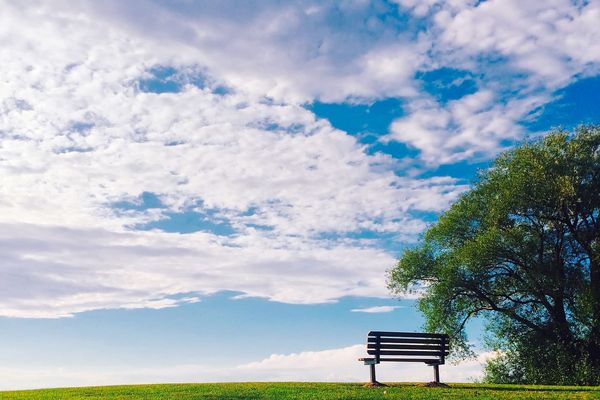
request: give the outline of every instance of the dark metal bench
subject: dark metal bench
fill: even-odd
[[[360,358],[359,360],[370,366],[370,376],[372,385],[381,385],[376,381],[375,369],[375,365],[384,362],[421,362],[434,367],[434,381],[439,384],[439,365],[445,364],[445,359],[448,354],[450,341],[448,335],[428,333],[400,332],[372,331],[368,333],[367,342],[367,353],[374,357],[364,358]]]

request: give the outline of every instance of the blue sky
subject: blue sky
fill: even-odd
[[[0,388],[147,382],[259,380],[365,380],[367,371],[358,363],[365,335],[370,329],[419,330],[423,321],[414,307],[414,293],[394,300],[386,289],[385,274],[405,248],[409,247],[502,151],[553,129],[600,122],[600,2],[437,1],[391,0],[320,2],[197,2],[177,1],[31,2],[26,5],[8,0],[1,4],[0,30],[3,77],[0,83],[0,254],[2,258],[0,288]],[[468,332],[480,358],[445,368],[446,380],[464,381],[481,376],[481,361],[489,355],[481,345],[482,321],[474,321]],[[390,365],[381,377],[392,380],[429,380],[429,369]]]

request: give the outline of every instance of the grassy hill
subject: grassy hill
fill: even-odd
[[[435,388],[421,387],[416,384],[391,384],[387,387],[377,388],[366,388],[357,383],[225,383],[223,384],[181,384],[113,386],[0,392],[0,399],[5,400],[19,399],[36,400],[40,399],[67,400],[73,399],[146,400],[236,399],[271,399],[275,400],[296,399],[421,399],[600,399],[600,387],[519,386],[505,385],[453,384],[448,388]]]

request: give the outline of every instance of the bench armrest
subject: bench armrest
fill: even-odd
[[[377,364],[375,358],[359,358],[358,361],[363,361],[364,363],[364,365],[373,365]]]

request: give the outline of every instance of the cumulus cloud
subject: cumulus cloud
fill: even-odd
[[[420,150],[422,159],[432,165],[450,163],[465,160],[489,159],[503,149],[513,145],[523,137],[523,128],[516,122],[525,118],[528,111],[543,103],[542,96],[532,96],[520,99],[513,99],[504,104],[497,99],[492,91],[483,90],[450,102],[445,107],[429,99],[413,103],[411,111],[406,117],[396,120],[392,125],[387,140],[395,140],[406,143]]]
[[[233,86],[260,95],[288,101],[312,101],[315,97],[328,101],[342,101],[349,97],[403,96],[415,92],[412,76],[419,62],[419,56],[427,51],[427,44],[412,41],[413,32],[399,32],[396,27],[402,20],[392,6],[383,1],[328,3],[313,1],[301,3],[285,3],[270,1],[240,3],[227,1],[210,4],[206,3],[187,4],[182,1],[171,5],[156,1],[143,2],[143,7],[134,2],[85,2],[79,7],[85,12],[91,13],[113,25],[118,25],[132,35],[170,46],[184,46],[189,56],[198,59]]]
[[[219,290],[234,290],[279,301],[308,303],[330,301],[345,295],[385,296],[383,272],[393,264],[394,251],[379,244],[376,235],[385,234],[398,244],[412,242],[428,223],[413,215],[441,212],[466,189],[465,183],[447,176],[420,178],[401,169],[412,162],[369,151],[356,138],[336,129],[304,107],[313,100],[366,102],[385,97],[404,97],[405,116],[395,121],[383,141],[397,140],[419,150],[418,158],[429,166],[490,157],[524,135],[518,120],[550,98],[549,92],[578,74],[597,70],[597,2],[580,5],[558,2],[545,13],[531,5],[506,6],[494,1],[477,4],[399,1],[399,8],[385,2],[299,3],[167,3],[151,2],[114,2],[3,2],[0,18],[0,59],[4,60],[0,90],[0,220],[4,247],[0,248],[7,285],[0,296],[0,314],[14,316],[56,317],[99,308],[166,307],[180,303],[177,293],[212,293]],[[415,72],[455,63],[467,70],[482,67],[487,53],[501,54],[512,72],[528,72],[508,86],[521,89],[512,99],[499,86],[483,76],[477,92],[442,105],[421,91]],[[186,235],[146,229],[187,213],[206,216],[208,226],[227,225],[227,235],[207,228]],[[171,90],[152,90],[152,80],[160,81],[169,70],[174,74]],[[428,19],[426,31],[406,21],[402,9]],[[140,201],[144,194],[151,194],[161,206],[145,207]],[[531,66],[544,59],[539,71]],[[35,290],[14,290],[27,285]]]
[[[198,300],[195,296],[177,297],[181,293],[211,294],[221,290],[231,290],[283,302],[304,304],[330,302],[342,296],[382,296],[386,294],[382,277],[387,267],[393,263],[393,258],[384,251],[337,244],[328,248],[305,241],[288,239],[279,243],[257,237],[254,244],[248,236],[239,241],[235,239],[220,239],[211,234],[200,232],[184,235],[155,232],[131,232],[119,233],[98,229],[59,228],[19,224],[11,225],[3,224],[0,236],[0,245],[3,257],[0,312],[4,316],[27,317],[54,317],[69,316],[76,312],[105,308],[162,308]]]
[[[600,3],[557,0],[546,2],[527,2],[495,0],[481,2],[460,0],[447,2],[398,0],[400,7],[418,17],[424,17],[429,29],[425,33],[432,57],[424,61],[422,67],[428,70],[446,66],[470,71],[478,76],[479,92],[445,104],[439,104],[428,96],[418,96],[409,104],[410,114],[392,124],[390,135],[384,140],[397,140],[419,150],[421,159],[430,165],[446,164],[464,160],[489,159],[505,148],[523,139],[525,132],[520,124],[532,110],[552,100],[557,90],[582,76],[597,75],[600,71],[600,29],[596,23],[600,14]]]
[[[596,23],[600,14],[600,5],[597,1],[583,2],[575,2],[564,0],[554,0],[542,3],[538,2],[499,1],[493,0],[469,6],[457,7],[449,6],[439,11],[434,18],[436,24],[441,31],[440,46],[451,46],[466,55],[493,53],[505,56],[509,59],[509,65],[528,72],[528,78],[537,84],[554,89],[571,80],[573,76],[579,73],[597,73],[600,60],[600,29]]]
[[[126,368],[80,369],[74,370],[66,368],[57,369],[47,368],[40,370],[9,368],[5,367],[0,369],[3,378],[0,389],[10,389],[33,388],[53,386],[72,386],[122,384],[197,382],[284,381],[359,382],[368,381],[368,368],[356,360],[365,356],[365,346],[361,344],[352,346],[335,349],[284,354],[274,354],[262,360],[234,366],[211,367],[204,365],[182,365],[147,368]],[[432,369],[424,364],[402,363],[383,363],[377,367],[378,380],[385,382],[427,382],[432,380]],[[482,365],[493,353],[482,353],[478,358],[464,361],[455,365],[447,364],[441,368],[441,379],[446,382],[468,382],[482,378]]]
[[[234,290],[279,301],[299,303],[327,302],[346,295],[385,296],[383,272],[393,264],[393,256],[369,241],[346,236],[354,232],[385,232],[397,235],[397,240],[411,240],[426,224],[409,211],[440,212],[466,188],[455,179],[444,177],[417,179],[394,174],[392,157],[380,154],[369,155],[356,139],[320,120],[292,99],[320,94],[295,92],[304,84],[290,83],[294,96],[273,95],[283,83],[267,88],[265,77],[232,76],[211,62],[212,53],[180,36],[201,28],[202,12],[190,20],[157,4],[143,9],[163,25],[181,16],[181,27],[168,28],[164,38],[142,33],[121,3],[85,4],[75,11],[58,2],[56,8],[34,3],[29,8],[7,3],[0,25],[4,45],[0,50],[6,73],[2,84],[0,168],[3,185],[0,200],[5,281],[0,303],[1,315],[21,317],[58,317],[101,308],[169,307],[186,300],[173,298],[179,293],[213,293],[219,290]],[[359,96],[382,87],[400,87],[411,73],[409,49],[399,47],[387,52],[376,46],[357,59],[357,74],[371,75],[379,83],[366,89],[350,89]],[[195,212],[227,223],[233,233],[226,238],[208,229],[187,235],[137,229],[185,212]],[[162,69],[177,71],[179,90],[163,94],[143,89],[142,83],[156,78]],[[114,204],[136,204],[144,193],[152,193],[161,207],[118,207]],[[272,22],[272,35],[289,28],[283,10],[270,10],[278,16]],[[107,22],[117,15],[127,20],[124,26]],[[260,23],[266,16],[257,14],[252,23]],[[106,18],[97,18],[88,12],[93,9]],[[255,88],[241,82],[262,82]],[[288,70],[267,74],[287,76]],[[298,11],[288,10],[292,21]],[[355,79],[354,72],[342,79]],[[219,93],[219,85],[230,89]]]
[[[353,312],[370,313],[386,313],[391,312],[397,309],[402,308],[402,306],[372,306],[374,307],[359,308],[350,310]]]

